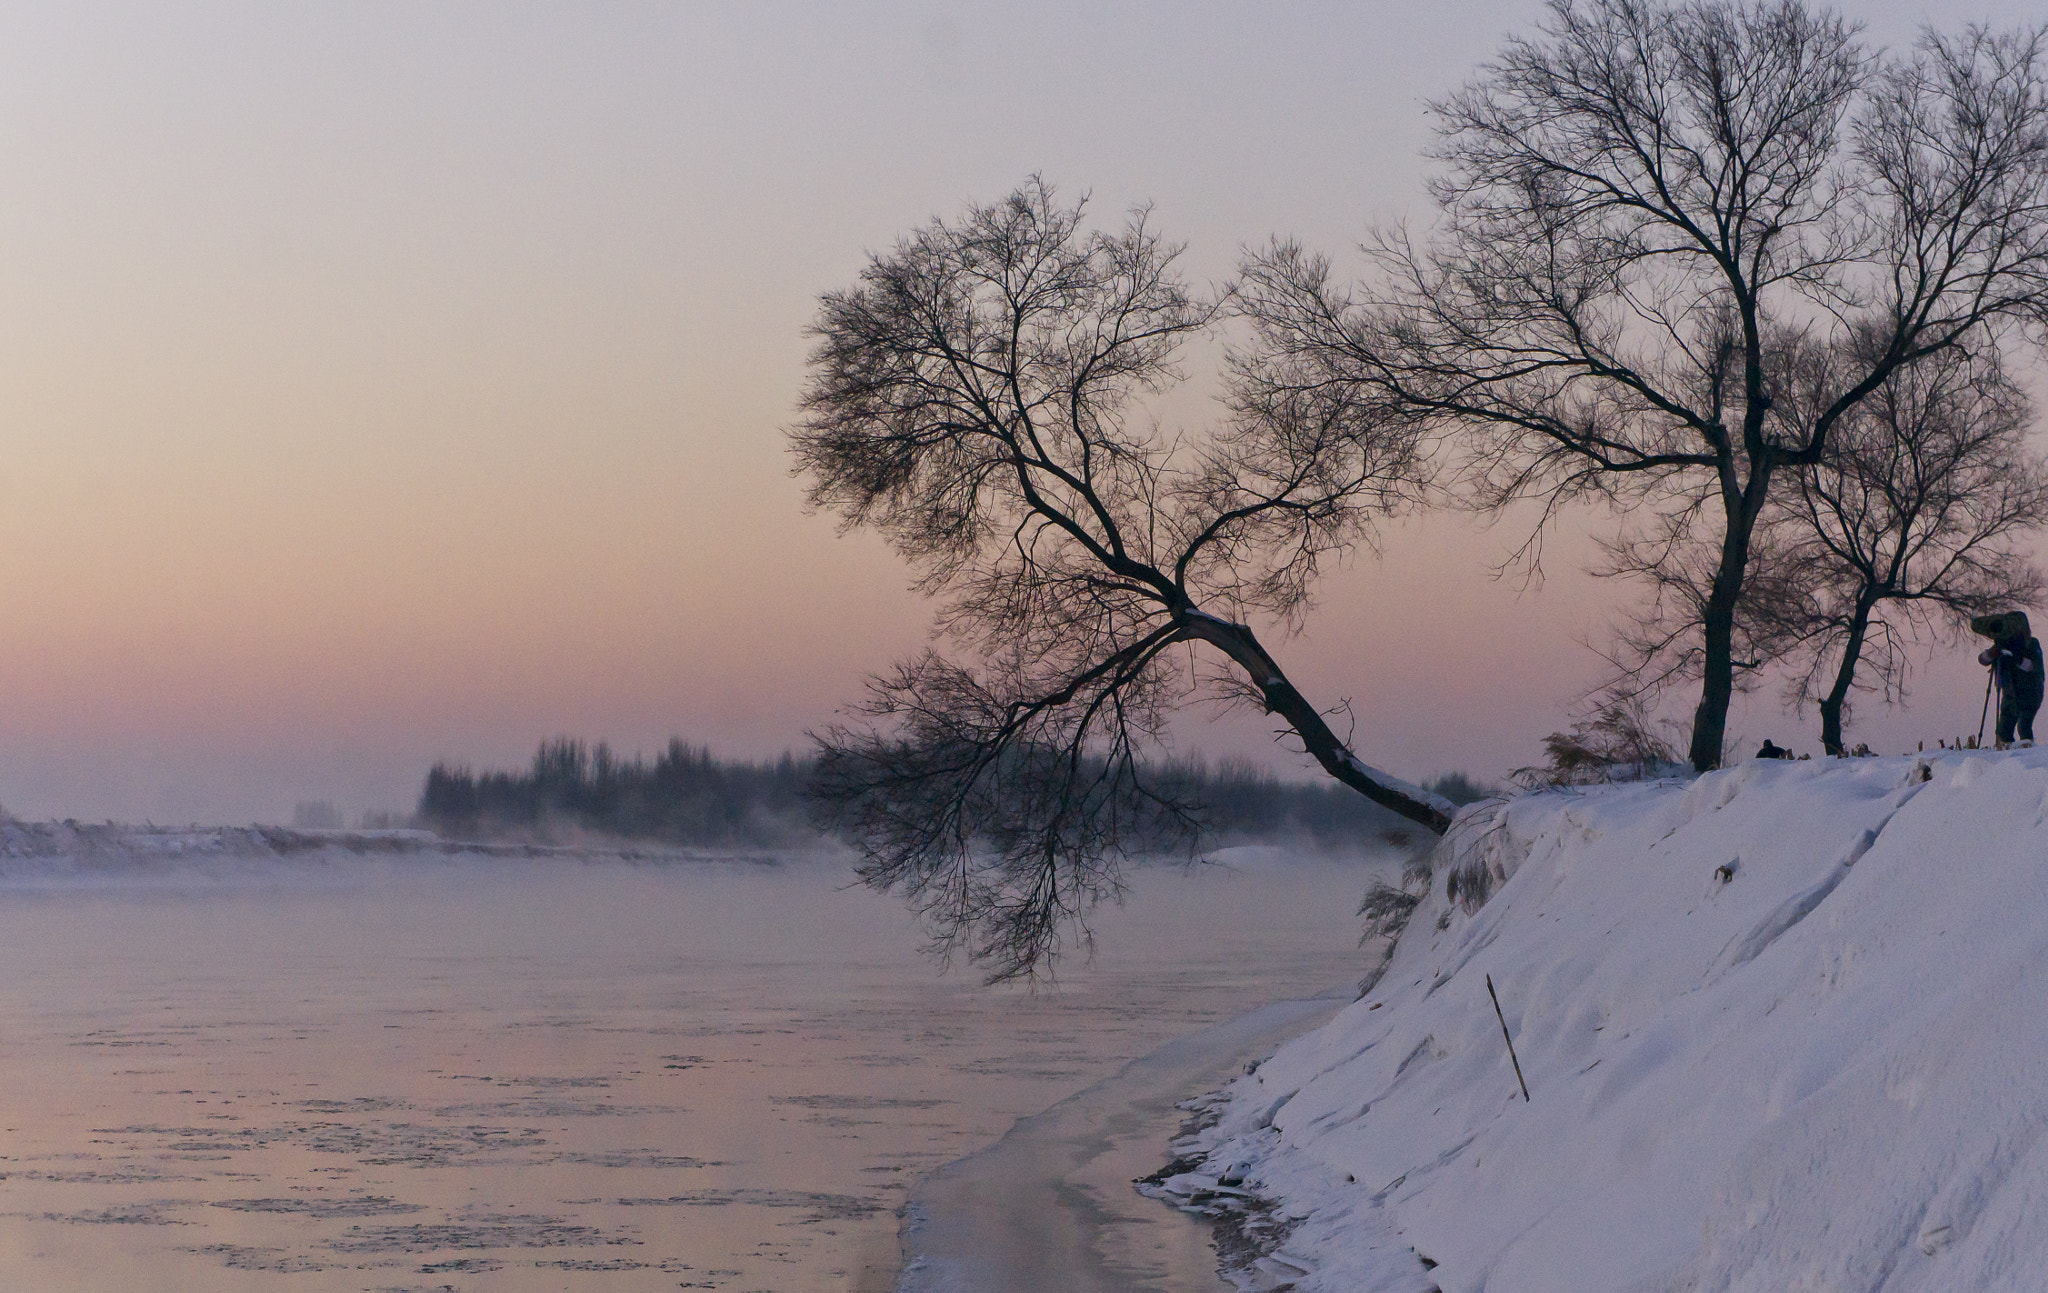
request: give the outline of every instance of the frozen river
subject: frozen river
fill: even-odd
[[[712,862],[662,865],[488,859],[304,862],[148,879],[0,884],[0,1286],[46,1290],[774,1290],[886,1290],[897,1268],[897,1210],[922,1178],[1161,1045],[1278,998],[1306,996],[1359,975],[1353,912],[1369,870],[1240,854],[1238,866],[1139,872],[1129,905],[1103,914],[1096,962],[1065,966],[1057,991],[988,990],[970,971],[938,976],[895,901],[848,887],[844,864]]]

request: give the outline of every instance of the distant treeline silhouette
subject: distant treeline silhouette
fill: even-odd
[[[488,771],[478,775],[466,767],[437,763],[428,774],[419,805],[421,823],[445,835],[554,835],[567,829],[621,838],[695,845],[783,845],[815,840],[802,794],[811,774],[811,762],[787,753],[774,762],[727,761],[677,738],[650,763],[640,756],[622,760],[606,744],[561,738],[542,742],[526,772]]]
[[[541,743],[527,771],[476,771],[438,762],[427,775],[417,811],[422,824],[444,835],[549,838],[578,833],[697,846],[783,847],[819,841],[806,795],[815,761],[786,753],[770,763],[720,759],[705,748],[676,738],[654,759],[619,757],[603,742],[592,745],[566,737]],[[1242,760],[1226,759],[1213,766],[1196,757],[1155,767],[1150,775],[1158,787],[1201,806],[1211,845],[1290,841],[1332,850],[1373,846],[1411,834],[1406,821],[1338,784],[1286,782]],[[1458,803],[1485,796],[1491,789],[1453,772],[1430,787]]]

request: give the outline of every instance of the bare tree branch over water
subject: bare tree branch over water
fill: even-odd
[[[1555,0],[1537,37],[1511,40],[1471,85],[1439,103],[1438,225],[1425,237],[1385,230],[1369,249],[1378,275],[1355,291],[1333,283],[1328,260],[1282,242],[1250,260],[1239,297],[1267,339],[1270,390],[1345,391],[1362,406],[1458,438],[1476,502],[1490,507],[1533,494],[1547,500],[1545,520],[1574,499],[1607,502],[1650,533],[1706,537],[1712,558],[1699,618],[1700,695],[1689,756],[1701,771],[1718,764],[1738,665],[1738,631],[1755,535],[1781,476],[1820,464],[1838,427],[1895,376],[1950,352],[1983,355],[2048,323],[2048,91],[2044,91],[2044,30],[1927,32],[1909,52],[1878,55],[1840,15],[1796,1]],[[1823,350],[1830,384],[1793,416],[1784,357]]]
[[[1120,893],[1120,845],[1129,838],[1193,840],[1201,825],[1194,805],[1148,778],[1143,751],[1160,743],[1170,712],[1200,694],[1245,700],[1278,717],[1331,777],[1438,833],[1454,811],[1444,799],[1365,765],[1286,676],[1248,621],[1261,616],[1284,633],[1299,624],[1320,567],[1367,536],[1371,521],[1412,499],[1425,461],[1415,428],[1373,417],[1347,390],[1235,380],[1213,428],[1175,433],[1143,418],[1148,401],[1179,381],[1188,345],[1213,338],[1228,301],[1190,288],[1144,209],[1113,230],[1089,229],[1083,211],[1036,178],[999,202],[928,224],[870,260],[855,288],[825,294],[793,449],[811,504],[883,534],[917,571],[919,589],[940,600],[937,625],[956,653],[932,650],[876,678],[856,719],[820,733],[817,797],[826,820],[857,843],[865,883],[902,892],[927,919],[939,951],[963,951],[998,980],[1041,973],[1101,899]]]

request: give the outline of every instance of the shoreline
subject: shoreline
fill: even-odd
[[[1160,1293],[1226,1293],[1207,1220],[1138,1194],[1133,1182],[1167,1161],[1167,1146],[1185,1118],[1180,1102],[1215,1090],[1287,1040],[1324,1022],[1354,998],[1355,990],[1346,984],[1313,997],[1272,1002],[1199,1032],[1175,1039],[1110,1076],[1015,1124],[997,1143],[944,1166],[918,1183],[905,1207],[898,1239],[899,1267],[890,1282],[875,1282],[880,1254],[869,1254],[853,1287],[859,1293],[890,1289],[903,1293],[1034,1293],[1050,1286],[1079,1293],[1150,1290]]]

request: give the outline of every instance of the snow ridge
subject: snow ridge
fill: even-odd
[[[1225,1180],[1272,1202],[1287,1238],[1246,1287],[1278,1287],[1283,1274],[1300,1293],[1756,1290],[2048,1289],[2048,1009],[2048,749],[1803,762],[1756,761],[1685,782],[1589,787],[1469,807],[1437,853],[1433,886],[1374,991],[1231,1086],[1216,1125],[1188,1144],[1204,1161],[1168,1186],[1189,1194]],[[1483,979],[1491,973],[1534,1097],[1522,1102]]]

